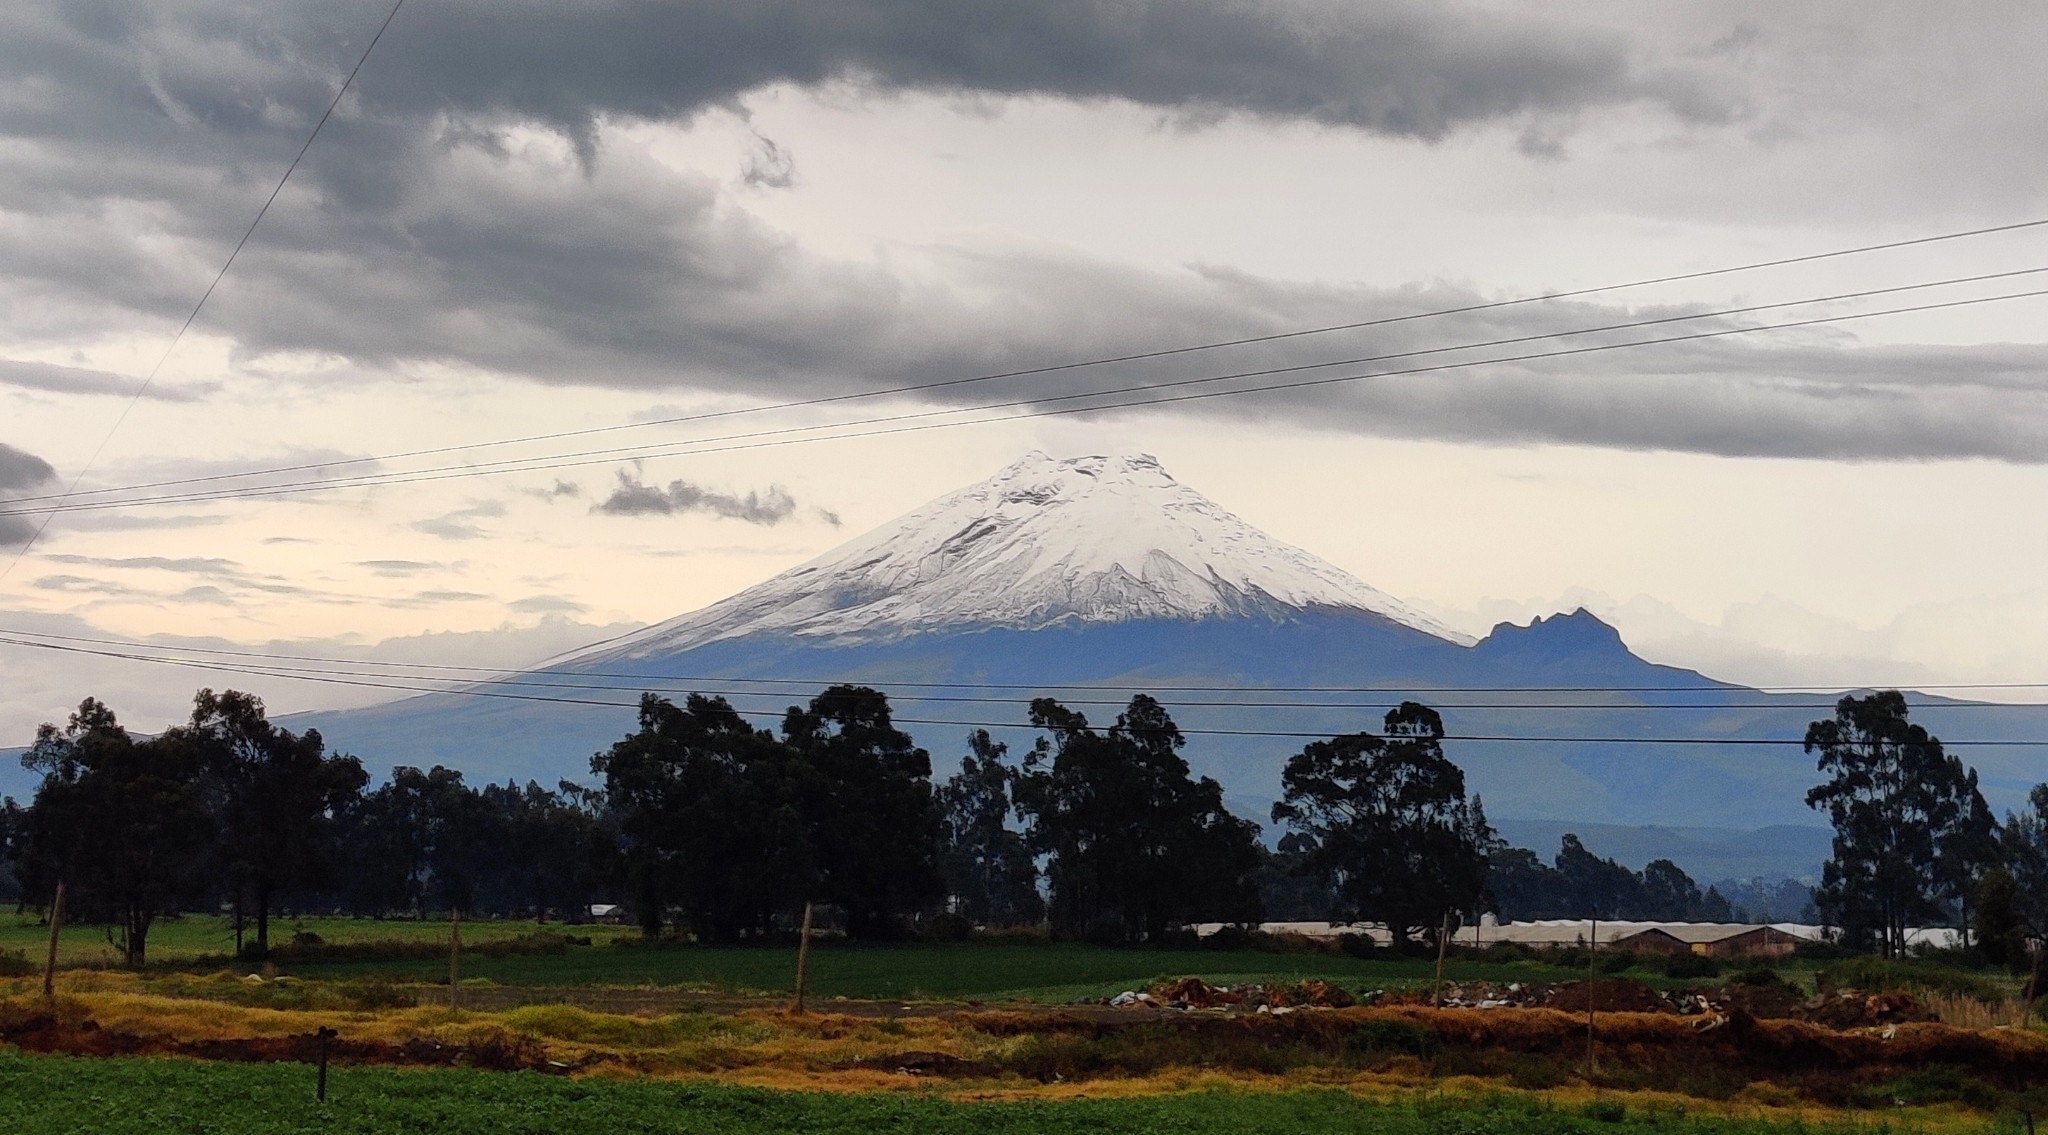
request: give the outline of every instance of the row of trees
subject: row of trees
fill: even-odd
[[[1182,735],[1160,703],[1140,694],[1104,729],[1051,698],[1030,703],[1038,741],[1017,761],[985,731],[972,734],[956,774],[937,781],[929,754],[894,726],[884,693],[842,684],[788,710],[775,730],[757,728],[720,698],[642,698],[637,729],[592,759],[593,786],[467,785],[454,770],[400,768],[374,790],[356,758],[327,753],[318,732],[295,734],[268,721],[261,701],[245,693],[199,691],[190,720],[149,739],[131,736],[101,702],[87,700],[64,728],[45,725],[23,761],[42,778],[32,804],[0,813],[0,851],[26,901],[45,902],[63,881],[76,910],[117,927],[131,964],[142,963],[151,922],[166,912],[219,905],[249,918],[256,953],[269,950],[275,909],[341,909],[377,915],[439,911],[580,914],[594,902],[624,902],[650,934],[668,930],[712,941],[746,940],[786,928],[806,903],[824,904],[855,937],[888,937],[936,916],[988,927],[1045,924],[1056,934],[1110,941],[1150,940],[1189,921],[1252,921],[1269,901],[1310,916],[1384,923],[1403,942],[1495,912],[1507,916],[1727,920],[1729,902],[1664,859],[1635,872],[1566,837],[1552,865],[1499,839],[1444,748],[1444,721],[1429,707],[1403,702],[1378,730],[1313,741],[1287,761],[1271,819],[1285,829],[1275,852],[1259,844],[1259,825],[1230,813],[1216,781],[1190,773]],[[1847,698],[1806,736],[1825,779],[1807,798],[1835,824],[1835,846],[1818,894],[1822,913],[1854,942],[1902,950],[1905,926],[1958,917],[2009,946],[2048,929],[2048,787],[2035,791],[2033,813],[1996,824],[1970,771],[1909,720],[1900,695]]]
[[[1711,885],[1703,894],[1698,884],[1671,859],[1652,860],[1639,872],[1588,851],[1576,834],[1565,834],[1553,864],[1546,865],[1530,850],[1496,845],[1489,853],[1489,892],[1495,908],[1504,919],[1595,918],[1614,920],[1728,922],[1736,917],[1729,900]]]
[[[355,757],[328,754],[317,731],[295,734],[268,721],[261,700],[242,692],[200,690],[188,721],[147,739],[132,736],[103,703],[88,699],[62,729],[45,724],[22,762],[42,778],[30,807],[8,800],[0,808],[0,859],[14,876],[19,902],[47,903],[62,882],[74,916],[112,924],[129,965],[142,964],[152,924],[163,914],[201,906],[224,906],[234,912],[239,952],[246,923],[258,955],[270,950],[272,913],[285,904],[376,913],[476,907],[541,909],[568,904],[604,886],[609,849],[600,803],[583,796],[505,785],[472,789],[452,770],[397,768],[389,781],[366,793],[368,777]]]

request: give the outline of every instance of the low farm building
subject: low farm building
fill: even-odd
[[[1462,927],[1455,939],[1458,945],[1480,947],[1501,942],[1512,942],[1535,948],[1558,947],[1588,947],[1650,953],[1693,953],[1711,956],[1772,956],[1790,953],[1799,942],[1821,940],[1822,928],[1789,923],[1761,924],[1567,920],[1560,919]]]
[[[1690,953],[1713,957],[1780,956],[1791,953],[1803,939],[1771,925],[1670,923],[1658,925],[1615,938],[1610,948],[1620,951],[1666,954]]]

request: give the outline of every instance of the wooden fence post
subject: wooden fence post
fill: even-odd
[[[51,909],[48,943],[43,978],[42,992],[46,1000],[54,1000],[54,974],[58,955],[59,939],[63,916],[65,892],[65,883],[61,880],[57,883]]]
[[[459,905],[451,909],[451,932],[449,962],[449,1003],[452,1008],[459,1006],[459,958],[461,945],[460,940],[460,916]]]
[[[800,934],[792,1014],[802,1015],[805,1010],[805,1002],[807,971],[807,958],[812,930],[813,914],[813,904],[808,900],[805,905]]]

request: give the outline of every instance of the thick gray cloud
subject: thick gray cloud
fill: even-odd
[[[55,470],[47,461],[0,441],[0,491],[31,489],[52,481],[55,476]]]
[[[56,472],[49,463],[34,455],[0,442],[0,508],[4,508],[11,494],[17,494],[53,482]],[[32,538],[41,522],[33,516],[0,515],[0,548],[19,545]]]
[[[98,370],[22,360],[0,359],[0,386],[70,394],[99,394],[135,397],[142,386],[139,379]],[[158,400],[185,402],[199,400],[218,388],[213,385],[152,385],[140,395]]]
[[[404,10],[381,45],[360,97],[375,114],[480,112],[542,122],[589,140],[601,118],[675,119],[771,84],[847,84],[879,91],[977,92],[1130,101],[1178,113],[1246,112],[1432,139],[1466,123],[1526,112],[1647,101],[1686,116],[1722,116],[1728,109],[1693,78],[1639,69],[1619,35],[1562,20],[1410,2],[1152,0],[761,0],[740,4],[679,4],[661,0],[441,0]],[[120,101],[180,123],[255,132],[316,114],[329,77],[347,68],[383,9],[382,4],[303,4],[267,9],[259,22],[225,0],[114,3],[17,5],[9,38],[19,73],[62,76],[98,68]]]
[[[700,513],[762,525],[774,525],[791,519],[797,512],[797,502],[782,485],[771,485],[765,492],[749,490],[744,496],[704,488],[682,480],[672,481],[666,488],[642,483],[635,474],[620,470],[617,485],[606,499],[593,507],[593,511],[612,515],[633,516]]]
[[[233,336],[242,359],[300,351],[375,367],[447,362],[555,382],[664,390],[699,388],[773,400],[953,378],[1064,360],[1469,303],[1470,290],[1289,285],[1207,268],[1161,273],[1049,252],[933,250],[927,272],[817,256],[733,206],[719,183],[601,143],[606,123],[683,119],[768,85],[1125,100],[1185,122],[1243,114],[1429,141],[1486,122],[1523,126],[1524,147],[1554,153],[1557,130],[1601,108],[1643,107],[1681,125],[1741,120],[1754,74],[1782,75],[1783,58],[1756,62],[1769,34],[1714,32],[1694,56],[1647,50],[1618,32],[1452,6],[1393,3],[909,3],[768,1],[739,5],[456,0],[406,9],[203,320]],[[0,162],[0,301],[53,295],[30,333],[54,338],[134,325],[137,312],[174,326],[351,64],[381,5],[294,5],[253,24],[223,0],[14,6],[0,14],[0,68],[20,78],[0,102],[0,130],[17,143]],[[2034,388],[2046,359],[2030,346],[1941,352],[1857,348],[1809,337],[1707,344],[1183,404],[1176,413],[1225,413],[1369,433],[1810,457],[2044,459],[2048,412]],[[1620,308],[1583,304],[1441,321],[1138,367],[967,386],[928,396],[958,405],[1504,337],[1624,318]],[[604,510],[717,509],[643,485],[613,493]],[[515,128],[536,124],[572,140],[571,163],[517,143]],[[414,525],[449,540],[484,535],[466,510]],[[786,182],[790,159],[762,138],[751,181]],[[133,210],[147,213],[152,240],[138,239]]]
[[[1429,139],[1491,119],[1648,101],[1684,118],[1718,118],[1726,105],[1697,95],[1705,81],[1640,72],[1616,33],[1435,5],[1274,1],[930,3],[769,0],[743,5],[456,0],[405,10],[203,323],[235,334],[245,351],[322,350],[365,361],[451,360],[568,380],[680,384],[731,369],[762,377],[833,364],[849,329],[899,361],[912,342],[899,308],[922,299],[886,274],[807,259],[779,235],[720,209],[716,184],[642,164],[605,178],[555,177],[508,148],[506,130],[536,123],[570,137],[591,167],[603,122],[684,119],[771,83],[1128,100],[1181,117],[1244,113]],[[357,54],[381,6],[301,4],[268,10],[259,22],[226,0],[76,4],[31,0],[0,11],[0,72],[16,77],[0,107],[0,130],[19,144],[0,163],[0,293],[63,297],[40,312],[31,334],[53,341],[133,322],[134,312],[177,321]],[[762,138],[751,180],[771,186],[789,181],[790,159]],[[994,352],[1034,347],[1029,335]]]

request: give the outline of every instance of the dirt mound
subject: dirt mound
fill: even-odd
[[[1237,1010],[1261,1012],[1307,1008],[1346,1009],[1359,1003],[1355,996],[1340,987],[1315,979],[1286,984],[1265,985],[1249,984],[1235,988],[1215,986],[1198,977],[1188,976],[1161,982],[1142,992],[1125,992],[1107,1003],[1116,1008],[1166,1008],[1180,1010]]]
[[[103,1028],[92,1020],[66,1020],[46,1014],[9,1022],[0,1029],[0,1042],[31,1052],[89,1056],[170,1055],[233,1063],[317,1062],[320,1054],[320,1038],[315,1034],[222,1038],[184,1039],[134,1034]],[[430,1066],[464,1066],[506,1071],[527,1070],[549,1072],[568,1072],[569,1066],[549,1060],[542,1045],[533,1038],[495,1030],[460,1044],[446,1044],[415,1037],[399,1043],[349,1039],[331,1039],[326,1050],[330,1061],[339,1064],[384,1064]]]
[[[1271,1008],[1290,1007],[1307,1007],[1341,1009],[1357,1004],[1356,998],[1345,990],[1317,979],[1311,979],[1289,985],[1273,986],[1266,990],[1266,1004]]]
[[[1609,978],[1588,982],[1568,982],[1552,987],[1541,1003],[1545,1007],[1568,1012],[1585,1012],[1590,1005],[1594,1011],[1667,1014],[1677,1012],[1672,1004],[1656,991],[1642,982],[1624,978]]]
[[[994,1064],[968,1059],[937,1051],[914,1050],[835,1065],[838,1070],[886,1070],[910,1076],[961,1078],[990,1078],[1001,1074],[1002,1069]]]
[[[1212,985],[1198,977],[1188,976],[1156,984],[1149,991],[1154,1000],[1174,1008],[1210,1008],[1242,1004],[1245,998],[1242,992]]]
[[[1867,993],[1851,989],[1843,989],[1814,999],[1799,1006],[1793,1015],[1800,1019],[1837,1029],[1869,1027],[1917,1022],[1934,1022],[1939,1017],[1911,995],[1903,992]]]

